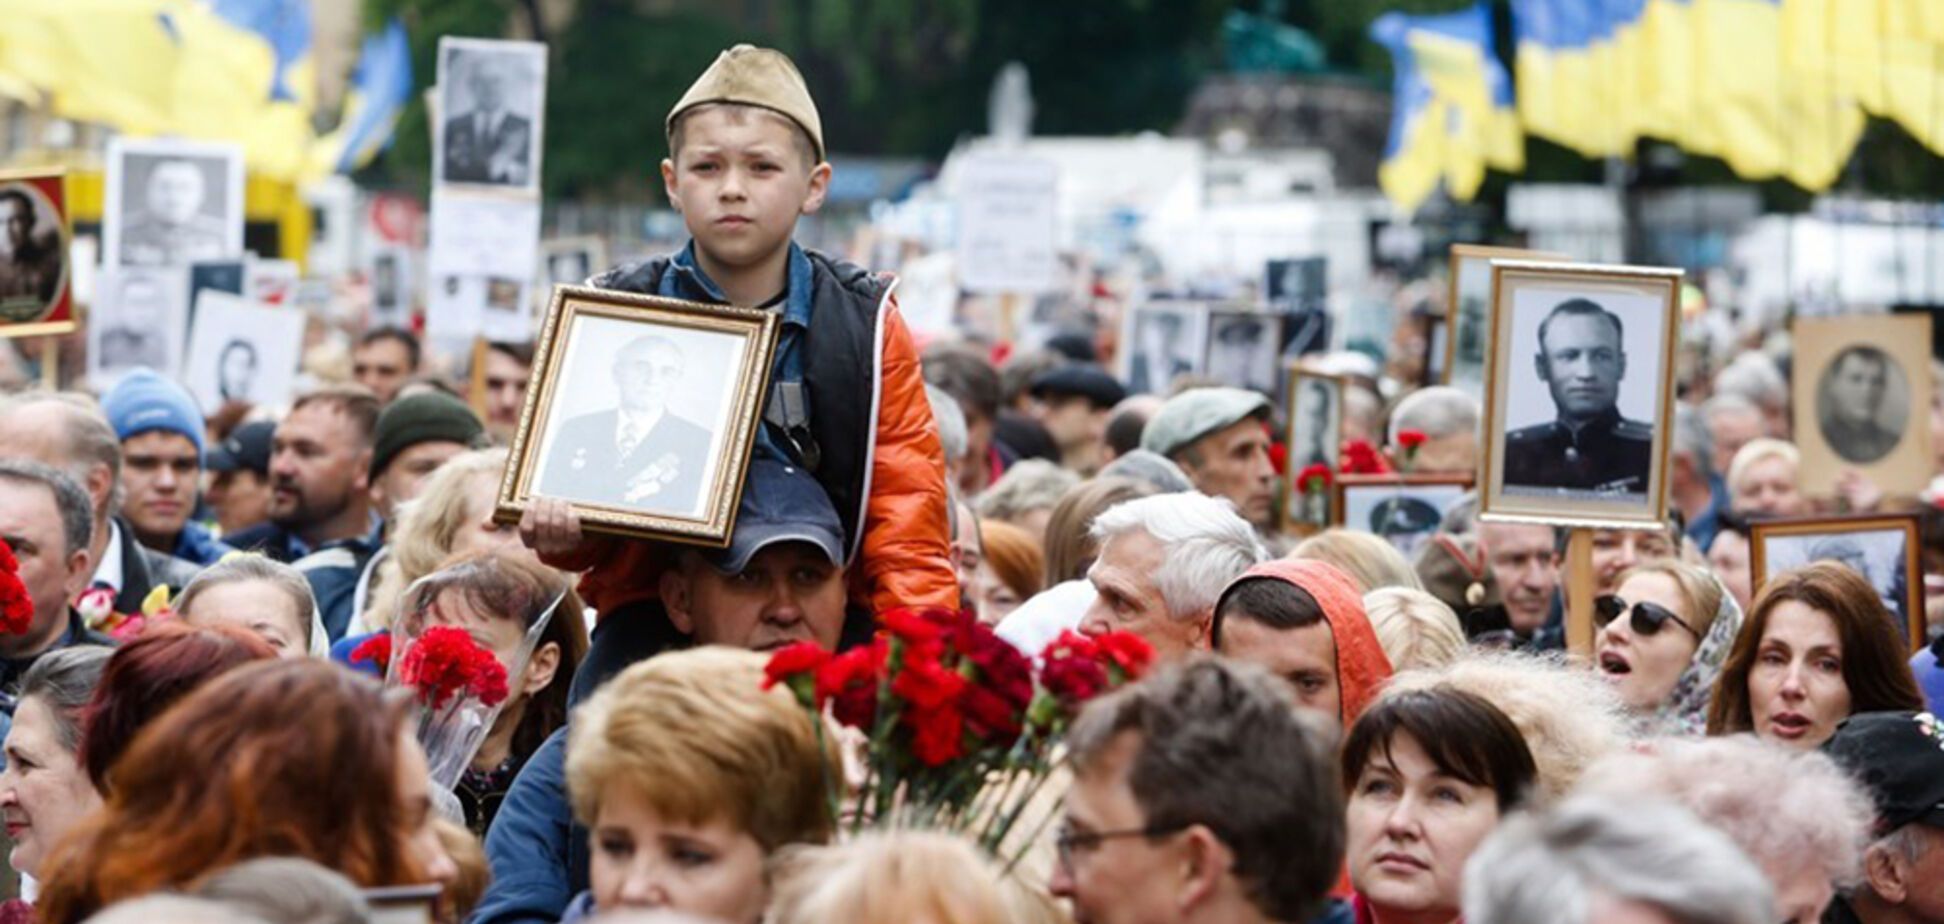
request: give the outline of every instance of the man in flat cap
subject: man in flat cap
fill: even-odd
[[[1228,387],[1193,388],[1167,401],[1145,427],[1141,447],[1160,454],[1179,465],[1200,493],[1230,499],[1240,515],[1262,531],[1273,525],[1275,470],[1268,453],[1270,442],[1266,426],[1270,411],[1269,399],[1257,392]]]
[[[1646,493],[1652,466],[1653,426],[1621,417],[1617,406],[1620,384],[1627,370],[1622,323],[1618,316],[1590,299],[1572,297],[1553,308],[1539,327],[1539,352],[1534,358],[1539,379],[1548,385],[1557,415],[1554,422],[1522,428],[1507,434],[1503,483],[1509,488],[1547,488],[1606,493]]]
[[[1060,449],[1062,466],[1083,475],[1092,475],[1103,464],[1107,423],[1113,409],[1126,395],[1125,389],[1106,371],[1091,363],[1074,363],[1053,368],[1035,378],[1029,386],[1032,412]]]

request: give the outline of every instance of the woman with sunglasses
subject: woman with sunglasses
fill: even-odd
[[[1622,574],[1614,592],[1595,599],[1595,667],[1610,683],[1640,732],[1652,735],[1702,735],[1705,731],[1707,710],[1714,684],[1741,624],[1741,610],[1716,579],[1704,570],[1672,559],[1640,564]]]
[[[1340,757],[1347,797],[1346,851],[1357,924],[1455,921],[1460,915],[1464,868],[1472,853],[1506,815],[1526,802],[1538,777],[1534,757],[1514,722],[1484,698],[1441,684],[1423,689],[1387,692],[1354,722]]]
[[[1832,562],[1816,562],[1767,578],[1718,678],[1709,713],[1708,734],[1721,735],[1752,731],[1762,738],[1799,750],[1815,749],[1831,737],[1840,722],[1852,714],[1879,711],[1919,711],[1925,704],[1907,662],[1906,640],[1872,585],[1848,566]]]

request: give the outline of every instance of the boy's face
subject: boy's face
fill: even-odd
[[[795,136],[796,128],[786,117],[761,110],[710,105],[684,115],[679,135],[680,149],[660,165],[668,198],[681,212],[702,256],[728,269],[751,268],[787,245],[798,216],[815,212],[823,203],[830,175],[829,164],[808,165]]]

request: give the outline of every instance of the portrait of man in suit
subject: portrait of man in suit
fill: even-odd
[[[531,112],[522,112],[523,102],[509,99],[512,82],[508,70],[517,63],[486,51],[459,53],[465,75],[462,83],[469,97],[470,107],[451,116],[444,124],[443,177],[444,181],[509,186],[525,186],[531,184],[533,127]]]
[[[1140,316],[1137,322],[1137,340],[1129,374],[1129,390],[1134,393],[1165,394],[1177,377],[1194,372],[1194,364],[1188,352],[1194,347],[1187,340],[1189,321],[1183,314],[1172,311],[1153,311]]]
[[[659,514],[690,515],[698,505],[709,471],[711,434],[706,427],[681,417],[668,404],[685,371],[686,357],[677,343],[650,333],[631,340],[617,354],[611,371],[619,406],[569,418],[560,427],[535,490],[537,494],[631,508]]]

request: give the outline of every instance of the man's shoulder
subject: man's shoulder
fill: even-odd
[[[1557,430],[1557,424],[1549,422],[1529,426],[1512,430],[1507,433],[1507,444],[1532,443],[1542,441],[1553,436]]]
[[[1611,432],[1617,437],[1626,440],[1645,441],[1650,442],[1653,438],[1653,427],[1650,423],[1624,418],[1620,418],[1613,427]]]
[[[181,589],[203,569],[197,563],[163,552],[143,547],[141,551],[153,584],[165,584],[177,591]]]

